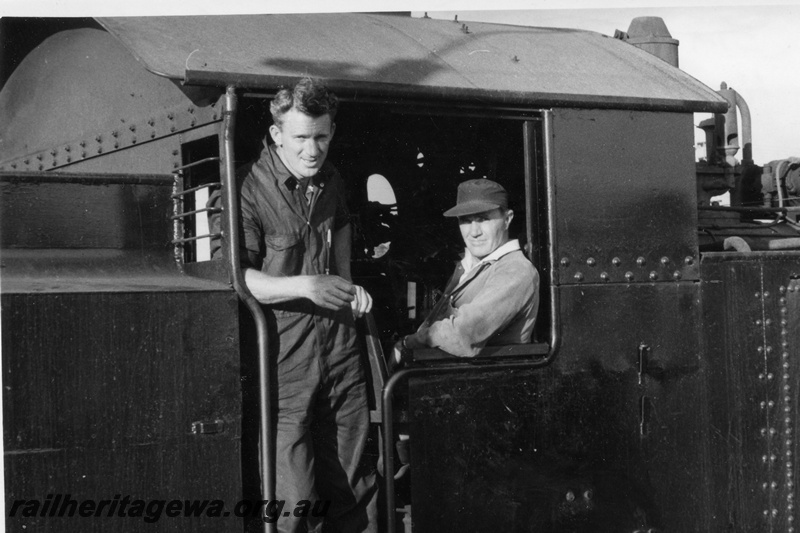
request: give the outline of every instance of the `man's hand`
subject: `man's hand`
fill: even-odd
[[[337,310],[350,305],[352,306],[356,304],[357,296],[357,289],[364,290],[338,276],[330,275],[318,275],[307,277],[306,297],[320,307],[331,310]],[[371,308],[371,298],[369,303]]]
[[[355,292],[355,298],[350,302],[354,317],[359,318],[371,311],[372,305],[372,299],[369,293],[362,287],[357,285],[353,285]]]

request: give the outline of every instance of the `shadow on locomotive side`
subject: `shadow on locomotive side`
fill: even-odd
[[[800,342],[800,235],[797,224],[800,159],[754,164],[747,103],[731,89],[712,90],[677,69],[677,46],[660,19],[639,18],[614,38],[586,31],[444,21],[375,14],[97,19],[76,22],[3,20],[5,36],[14,40],[0,93],[0,150],[4,446],[6,503],[68,493],[75,500],[130,498],[240,501],[269,495],[270,464],[259,465],[260,391],[270,383],[258,370],[259,340],[231,259],[208,261],[208,239],[236,245],[228,213],[222,235],[208,235],[205,199],[218,186],[231,198],[231,168],[256,156],[269,123],[268,101],[278,87],[306,74],[323,78],[343,101],[330,158],[348,181],[354,238],[353,275],[376,299],[372,316],[361,328],[372,375],[373,452],[382,468],[382,527],[390,531],[712,531],[791,530],[795,516],[797,366],[792,356]],[[533,345],[491,348],[474,360],[457,360],[437,350],[419,352],[416,365],[387,377],[382,349],[415,328],[438,298],[460,250],[460,235],[441,213],[452,204],[458,182],[484,176],[507,188],[515,215],[512,231],[542,275],[542,304]],[[10,517],[9,524],[42,531],[138,531],[137,520],[65,518],[42,512]],[[260,524],[233,517],[163,518],[156,527],[172,531],[242,531]],[[706,158],[696,164],[692,150],[696,126],[707,131]],[[714,113],[714,118],[695,125],[695,113]],[[730,206],[711,199],[728,193]]]

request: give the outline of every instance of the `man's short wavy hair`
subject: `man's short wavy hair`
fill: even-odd
[[[339,105],[339,100],[333,93],[329,91],[323,82],[309,77],[304,77],[291,89],[281,89],[270,104],[270,110],[274,123],[280,128],[283,122],[283,116],[293,108],[315,118],[328,114],[333,122]]]

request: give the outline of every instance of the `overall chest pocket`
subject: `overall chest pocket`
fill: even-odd
[[[265,254],[262,271],[270,275],[277,276],[288,276],[301,274],[303,263],[303,257],[305,250],[305,245],[304,240],[301,234],[274,234],[264,236]]]

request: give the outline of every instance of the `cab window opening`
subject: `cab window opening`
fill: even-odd
[[[493,117],[490,110],[483,114],[460,115],[452,109],[445,110],[354,101],[343,98],[336,120],[336,132],[327,159],[336,166],[346,183],[353,235],[352,273],[354,280],[365,287],[374,298],[373,314],[383,341],[388,343],[400,336],[414,331],[436,303],[464,249],[464,243],[456,222],[442,214],[455,204],[458,184],[469,179],[488,178],[501,184],[508,191],[510,207],[515,215],[508,232],[511,239],[519,239],[520,245],[545,279],[543,256],[546,236],[542,206],[533,201],[531,237],[527,236],[526,157],[534,159],[533,186],[542,189],[541,133],[537,133],[533,142],[526,141],[525,126],[539,132],[542,123],[531,115]],[[237,166],[255,158],[263,147],[265,133],[271,123],[267,98],[243,98],[237,118]],[[547,332],[546,305],[541,305],[535,332]],[[542,335],[535,334],[534,341],[542,340]],[[545,198],[542,192],[534,198]]]

